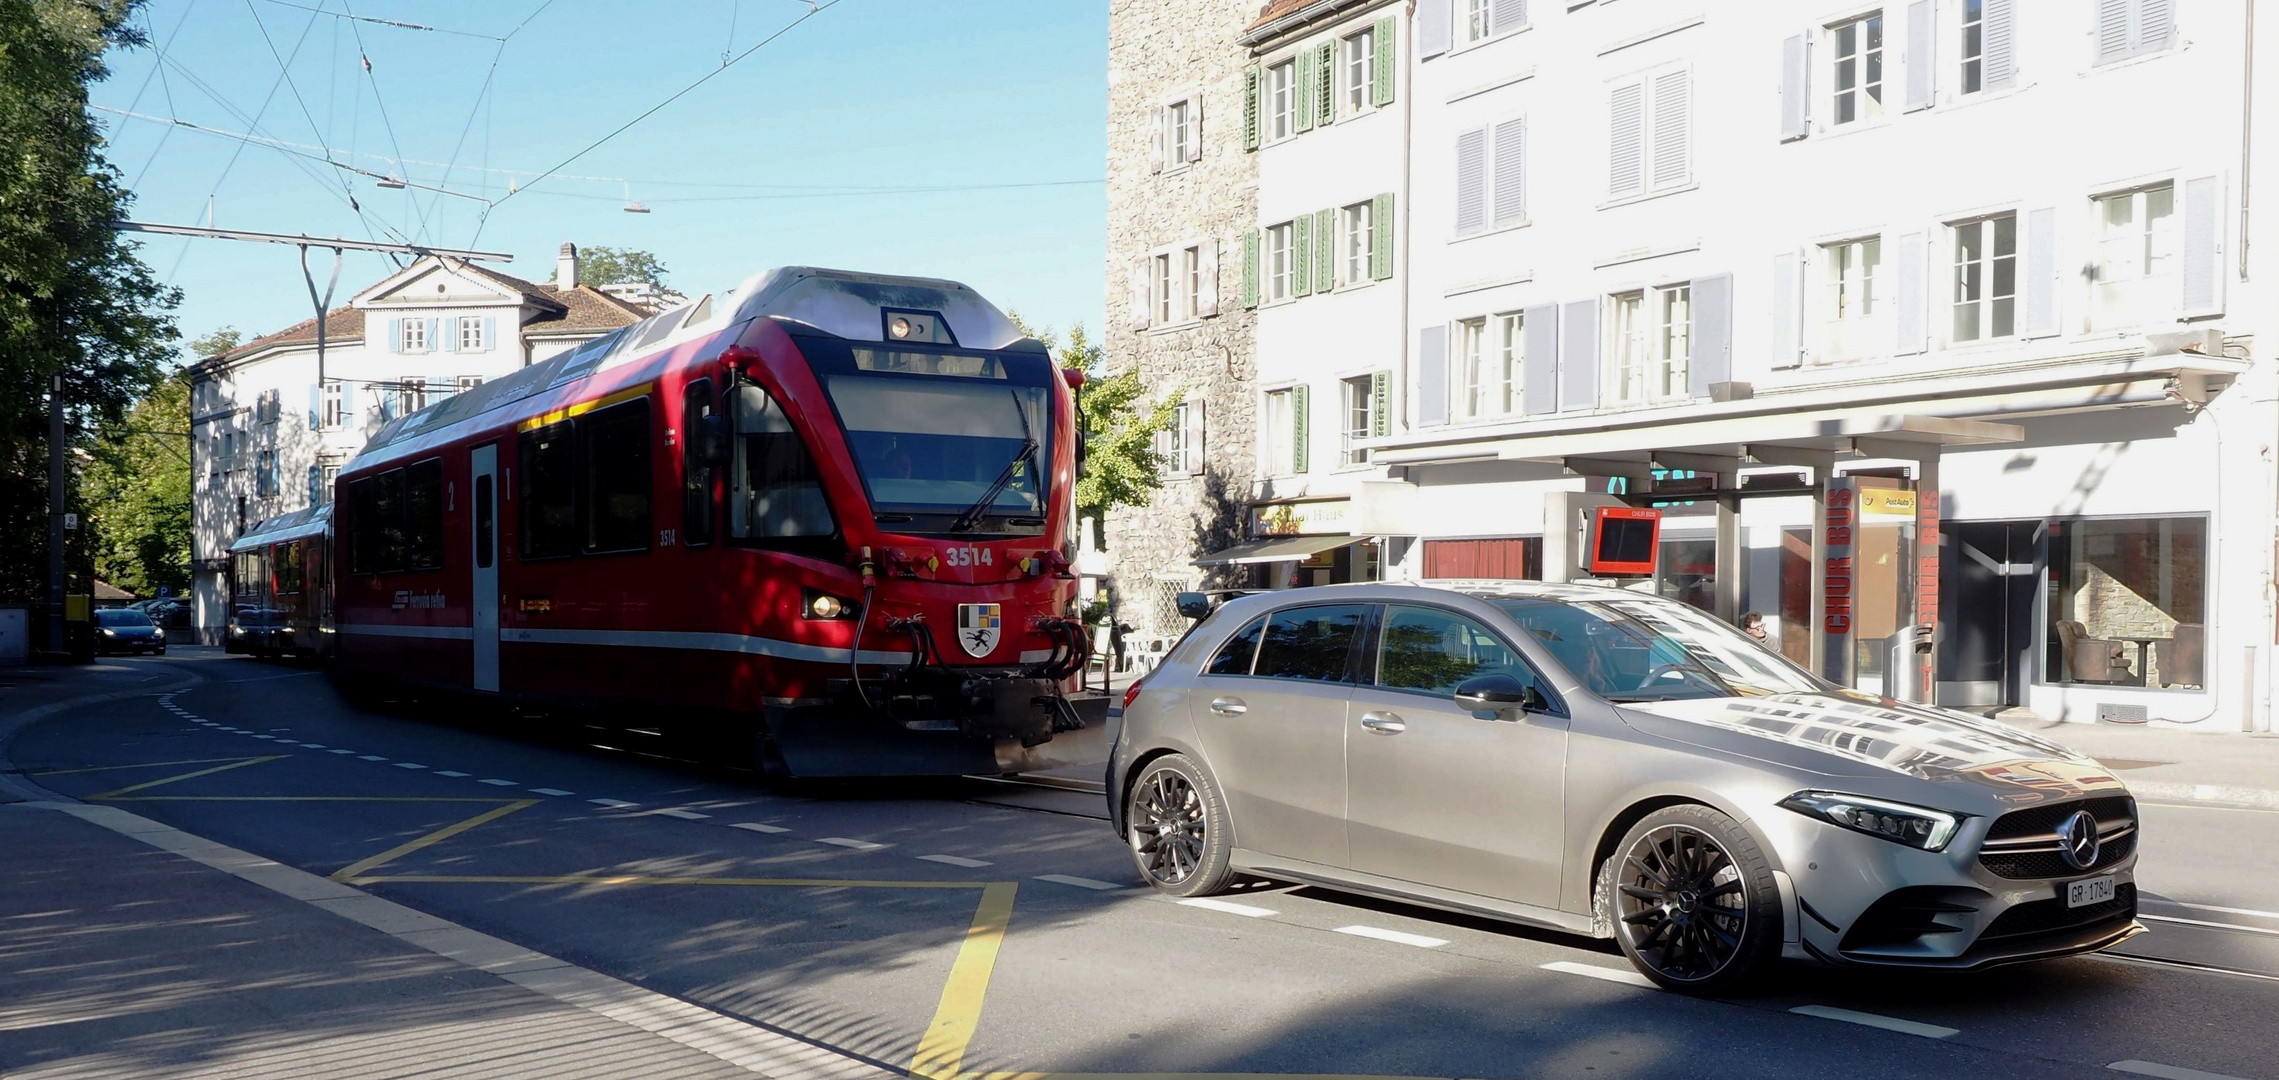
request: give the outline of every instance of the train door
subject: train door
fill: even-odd
[[[497,692],[500,688],[499,665],[499,609],[500,595],[497,560],[498,447],[495,443],[476,447],[471,451],[472,529],[472,632],[474,659],[473,688],[478,691]]]

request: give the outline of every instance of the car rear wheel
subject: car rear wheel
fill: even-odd
[[[1180,897],[1204,896],[1223,891],[1233,875],[1230,865],[1231,842],[1223,798],[1202,768],[1184,755],[1171,754],[1149,762],[1131,787],[1125,814],[1127,838],[1140,871],[1157,890]]]
[[[1664,988],[1691,994],[1718,994],[1738,989],[1776,963],[1783,938],[1782,909],[1770,867],[1753,838],[1728,816],[1703,805],[1681,805],[1653,812],[1633,826],[1601,871],[1598,886],[1600,907],[1611,919],[1620,949],[1644,975]]]

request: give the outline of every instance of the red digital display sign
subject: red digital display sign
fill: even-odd
[[[1608,577],[1629,576],[1650,576],[1656,569],[1661,511],[1653,508],[1599,507],[1592,510],[1589,541],[1586,551],[1585,569],[1594,576]]]

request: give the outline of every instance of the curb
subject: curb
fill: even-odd
[[[2241,809],[2279,811],[2279,790],[2218,785],[2149,781],[2128,783],[2130,793],[2141,799],[2192,803]]]

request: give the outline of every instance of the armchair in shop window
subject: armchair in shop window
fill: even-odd
[[[2125,645],[2119,641],[2089,637],[2082,623],[2072,620],[2060,620],[2055,625],[2065,662],[2074,681],[2087,683],[2128,684],[2136,681],[2136,675],[2129,667]]]
[[[2177,624],[2172,638],[2156,642],[2156,653],[2160,685],[2164,687],[2179,685],[2205,687],[2204,664],[2205,626],[2201,624]]]

